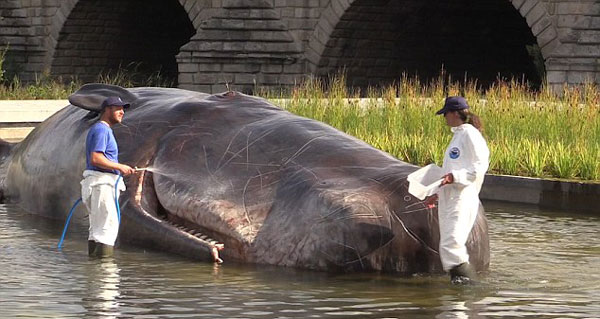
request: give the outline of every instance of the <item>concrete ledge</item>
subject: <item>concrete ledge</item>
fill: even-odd
[[[35,127],[33,126],[29,126],[25,127],[0,127],[0,138],[6,141],[12,142],[16,142],[20,141],[26,137]]]
[[[55,113],[69,104],[68,100],[0,100],[0,138],[10,142],[17,142],[23,139],[39,124]]]
[[[69,104],[68,100],[0,100],[0,122],[5,123],[36,122],[41,122]]]
[[[541,207],[572,211],[576,211],[600,214],[600,182],[580,182],[566,181],[502,175],[495,175],[487,174],[480,195],[481,200],[493,200],[517,203],[533,204]]]

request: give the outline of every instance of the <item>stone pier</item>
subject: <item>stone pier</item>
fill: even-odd
[[[404,74],[429,79],[437,77],[442,69],[454,79],[476,79],[484,85],[498,78],[518,78],[537,84],[546,82],[558,89],[565,84],[600,83],[600,1],[572,0],[402,0],[59,0],[2,0],[0,4],[0,47],[7,49],[3,67],[5,77],[18,75],[23,82],[33,81],[43,74],[78,79],[85,82],[95,81],[99,74],[108,74],[126,66],[142,79],[159,74],[172,78],[178,87],[212,93],[232,89],[251,92],[256,86],[290,86],[310,75],[324,77],[342,70],[347,74],[348,85],[359,87],[397,82]]]

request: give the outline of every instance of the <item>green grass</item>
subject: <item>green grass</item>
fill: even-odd
[[[33,83],[23,84],[16,75],[10,79],[6,77],[6,73],[4,69],[5,57],[9,47],[0,48],[0,99],[7,100],[52,99],[65,99],[71,94],[81,87],[82,83],[77,80],[65,80],[59,77],[51,77],[46,73],[37,77]],[[158,70],[147,67],[141,63],[130,63],[125,66],[120,66],[116,69],[100,73],[95,80],[96,83],[101,83],[117,85],[124,87],[148,86],[171,87],[175,86],[175,81],[165,76]]]
[[[59,79],[51,79],[47,76],[43,76],[36,79],[34,83],[26,84],[21,83],[19,79],[15,77],[9,82],[0,83],[0,99],[7,100],[19,100],[42,99],[65,99],[72,93],[78,89],[81,85],[80,83],[73,81],[68,83],[64,83]]]
[[[32,83],[23,84],[16,76],[10,80],[0,81],[0,99],[9,100],[50,99],[65,99],[71,94],[81,87],[83,83],[77,80],[66,81],[60,78],[51,77],[46,74],[40,76]],[[138,71],[139,65],[132,64],[124,68],[120,68],[116,70],[104,72],[98,75],[95,81],[97,83],[113,84],[128,88],[139,86],[149,86],[170,87],[174,87],[174,81],[166,78],[157,71],[149,73]]]
[[[485,126],[484,134],[491,152],[490,173],[537,177],[600,181],[600,94],[596,85],[590,84],[565,89],[560,95],[543,88],[539,91],[530,90],[527,86],[517,82],[501,82],[484,91],[472,83],[462,85],[455,83],[446,86],[450,95],[463,94],[470,103],[473,112],[481,116]],[[264,91],[260,93],[293,113],[325,122],[403,160],[414,164],[425,165],[431,163],[442,164],[443,153],[451,138],[451,133],[443,118],[433,114],[442,106],[445,95],[443,82],[422,83],[416,79],[405,78],[398,84],[379,90],[369,90],[367,96],[373,99],[359,105],[356,99],[359,93],[351,94],[345,88],[343,75],[331,80],[329,84],[312,79],[286,93],[275,94]]]
[[[286,92],[273,93],[263,90],[258,93],[291,112],[327,123],[405,161],[422,166],[431,163],[442,164],[443,153],[451,138],[451,133],[443,118],[434,114],[441,106],[446,95],[464,95],[470,103],[473,112],[480,115],[485,125],[484,134],[491,152],[490,169],[491,173],[536,177],[548,177],[594,181],[600,181],[600,93],[595,83],[564,89],[561,95],[543,88],[539,91],[530,90],[527,86],[517,82],[500,82],[484,91],[472,83],[445,83],[439,79],[430,83],[423,83],[416,78],[403,77],[398,84],[379,89],[369,89],[364,95],[359,92],[349,92],[345,84],[345,79],[342,75],[330,79],[327,83],[314,79],[310,79]],[[77,81],[67,82],[42,75],[35,83],[24,85],[16,78],[0,83],[0,99],[65,99],[82,85]],[[133,69],[124,69],[99,75],[97,82],[120,85],[124,87],[143,86],[173,86],[158,73],[149,76],[142,76],[136,72],[138,66],[132,65]],[[358,99],[365,95],[370,99]]]

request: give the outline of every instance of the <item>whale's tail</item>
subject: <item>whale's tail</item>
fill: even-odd
[[[6,175],[7,171],[8,162],[12,149],[19,143],[10,143],[5,141],[0,138],[0,203],[4,203],[4,192]]]

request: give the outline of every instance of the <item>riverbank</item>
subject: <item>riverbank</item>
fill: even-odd
[[[600,182],[566,181],[568,180],[534,178],[505,175],[488,174],[480,195],[482,200],[492,200],[535,205],[540,207],[579,211],[594,214],[600,214]],[[0,101],[0,138],[13,142],[17,142],[23,139],[38,124],[70,103],[66,100],[13,100],[11,101]]]

